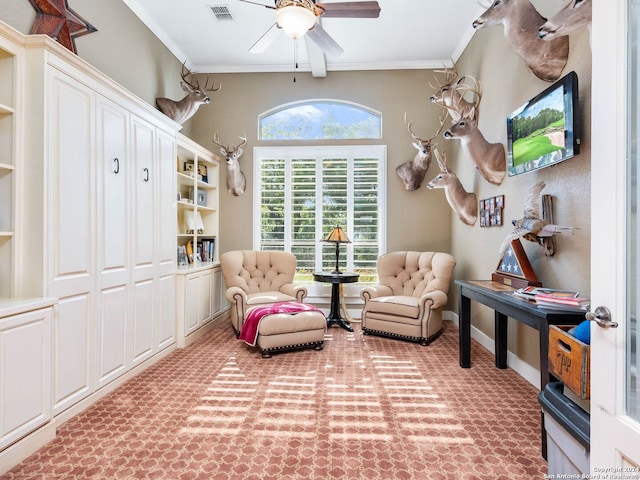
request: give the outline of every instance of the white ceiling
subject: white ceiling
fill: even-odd
[[[378,19],[334,18],[321,18],[322,27],[345,51],[340,57],[325,56],[325,62],[327,71],[350,70],[440,68],[445,64],[449,65],[458,58],[473,35],[472,23],[484,9],[478,5],[477,0],[377,0],[382,10]],[[280,31],[275,42],[263,53],[253,55],[247,51],[274,22],[274,10],[234,0],[123,0],[129,7],[181,61],[187,61],[187,65],[195,72],[227,73],[234,72],[272,72],[293,70],[295,42]],[[298,43],[298,69],[304,71],[310,71],[309,59],[303,38]],[[209,7],[213,5],[226,5],[233,20],[218,20]],[[267,5],[274,5],[273,0],[254,0]],[[324,0],[317,3],[331,3],[336,0]]]

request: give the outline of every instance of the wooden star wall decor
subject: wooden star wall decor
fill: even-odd
[[[30,34],[45,34],[51,37],[68,49],[77,54],[75,38],[98,31],[97,29],[81,17],[69,7],[67,0],[29,0],[36,11],[36,17]]]

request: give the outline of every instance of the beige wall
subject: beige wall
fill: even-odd
[[[217,129],[224,144],[238,142],[237,136],[246,132],[249,140],[241,164],[248,181],[247,194],[234,198],[221,188],[221,252],[237,248],[251,248],[253,193],[252,147],[268,144],[257,140],[257,115],[281,104],[310,99],[334,99],[355,102],[380,111],[383,116],[383,139],[379,142],[388,146],[387,172],[388,184],[388,249],[427,249],[451,251],[459,261],[454,275],[458,279],[489,279],[496,266],[498,246],[510,230],[510,220],[520,217],[528,188],[540,179],[548,183],[545,192],[554,196],[556,223],[580,227],[573,236],[558,236],[556,256],[545,258],[540,247],[526,241],[525,249],[538,276],[545,286],[576,289],[589,295],[590,255],[590,100],[591,58],[588,32],[580,32],[571,36],[571,53],[566,71],[575,70],[579,78],[582,125],[582,154],[553,168],[506,179],[501,186],[491,186],[478,175],[454,141],[438,140],[440,147],[448,152],[449,163],[467,189],[476,193],[479,199],[505,194],[505,226],[490,228],[464,226],[452,213],[441,191],[427,191],[424,187],[414,192],[405,192],[394,168],[416,154],[402,119],[406,110],[417,134],[426,137],[434,134],[440,109],[427,102],[434,72],[417,70],[405,71],[333,72],[323,79],[312,78],[309,73],[299,72],[293,84],[293,73],[213,75],[224,84],[222,90],[214,94],[212,104],[203,107],[182,131],[213,151],[212,134]],[[150,32],[120,0],[74,0],[72,8],[100,30],[77,40],[78,54],[150,104],[160,95],[178,99],[184,95],[179,87],[180,62]],[[533,77],[507,46],[500,26],[478,31],[458,62],[458,72],[474,76],[484,84],[484,95],[480,109],[480,128],[489,141],[506,143],[505,119],[508,114],[549,85]],[[534,332],[516,322],[510,322],[509,349],[532,366],[538,367],[537,338]],[[20,2],[3,2],[0,19],[24,33],[29,33],[35,14],[27,0]],[[473,304],[473,325],[493,338],[493,314],[486,309]],[[556,0],[533,0],[543,15],[550,16],[561,7]],[[449,308],[456,309],[455,292],[453,287]],[[434,163],[427,175],[428,180],[438,173]],[[221,168],[221,186],[227,170]]]
[[[376,141],[352,142],[358,144],[387,144],[387,250],[405,249],[450,251],[451,216],[442,191],[429,191],[424,187],[412,192],[405,191],[402,183],[395,173],[395,167],[414,157],[416,151],[412,145],[412,139],[404,124],[404,111],[413,121],[413,129],[416,134],[428,138],[436,133],[439,108],[428,102],[429,88],[426,81],[433,81],[432,72],[411,70],[406,71],[358,72],[330,72],[326,78],[313,78],[310,73],[297,73],[295,84],[291,73],[214,75],[223,85],[211,105],[200,109],[194,120],[193,129],[194,139],[206,147],[217,150],[211,141],[214,131],[218,130],[222,144],[239,143],[238,135],[247,134],[248,142],[240,162],[247,179],[247,190],[244,196],[232,197],[223,187],[220,194],[221,214],[221,252],[241,248],[252,248],[253,174],[252,147],[271,144],[257,140],[258,115],[282,104],[312,99],[335,99],[358,103],[381,112],[383,117],[383,139]],[[437,167],[435,161],[427,176],[436,176]],[[226,165],[221,170],[221,186],[225,185]]]
[[[185,95],[180,86],[180,65],[183,60],[178,60],[152,33],[121,0],[74,0],[70,6],[75,12],[99,30],[76,39],[77,55],[116,81],[149,104],[155,105],[155,97],[166,97],[178,100]],[[30,33],[35,17],[35,10],[27,0],[2,0],[0,11],[0,20],[25,34]],[[186,122],[182,133],[190,134],[190,122]]]
[[[514,177],[506,177],[501,186],[491,186],[469,167],[470,162],[458,148],[450,160],[465,186],[475,191],[479,199],[505,194],[504,226],[490,228],[468,227],[455,220],[452,230],[452,252],[458,261],[455,273],[455,279],[488,279],[497,266],[499,245],[512,228],[511,220],[521,218],[528,189],[539,180],[545,181],[547,186],[543,192],[553,196],[555,221],[559,224],[581,228],[572,235],[557,235],[557,253],[552,257],[545,257],[541,247],[531,242],[523,241],[526,253],[540,281],[547,287],[574,289],[586,295],[590,294],[590,200],[591,182],[590,173],[591,151],[590,113],[591,91],[591,56],[588,31],[584,30],[571,35],[569,61],[562,75],[574,70],[578,75],[582,132],[581,154],[556,166]],[[550,84],[535,78],[505,43],[501,25],[478,31],[457,64],[459,73],[472,75],[483,83],[484,93],[480,108],[479,127],[489,141],[506,143],[506,116]],[[539,367],[538,343],[535,331],[517,322],[509,320],[509,350],[534,367]],[[494,329],[493,312],[472,302],[472,324],[492,338]],[[533,1],[542,14],[549,17],[561,7],[556,0]]]

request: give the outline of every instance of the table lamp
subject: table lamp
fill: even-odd
[[[334,274],[341,274],[339,267],[339,249],[341,243],[351,243],[351,242],[342,228],[338,224],[325,238],[320,241],[330,243],[335,243],[336,247],[336,264],[335,271],[331,272]]]

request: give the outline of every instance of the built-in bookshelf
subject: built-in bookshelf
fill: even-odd
[[[21,110],[20,112],[22,74],[24,58],[22,46],[10,28],[0,30],[0,184],[0,298],[10,298],[16,295],[16,233],[17,183],[16,176],[20,167],[20,157],[19,142]]]
[[[221,158],[181,134],[178,134],[177,183],[177,222],[178,227],[177,240],[177,260],[179,269],[188,269],[210,264],[214,265],[218,263],[219,191],[218,187],[219,175],[219,165]]]

